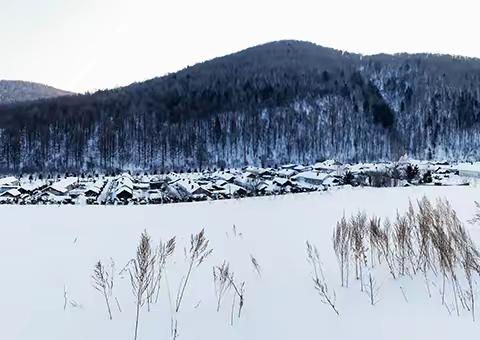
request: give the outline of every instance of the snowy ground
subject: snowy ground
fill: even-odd
[[[91,286],[93,265],[100,259],[108,263],[110,257],[115,260],[118,272],[134,255],[140,233],[146,228],[155,242],[177,236],[177,250],[167,269],[168,283],[163,280],[161,297],[150,313],[142,309],[138,339],[170,339],[170,308],[167,285],[174,292],[186,268],[182,247],[188,246],[190,235],[204,228],[214,250],[212,256],[194,272],[178,320],[179,339],[193,340],[200,339],[362,339],[473,339],[480,329],[480,321],[474,323],[466,311],[459,317],[449,314],[441,304],[438,289],[433,288],[433,296],[429,299],[423,280],[406,278],[394,282],[388,276],[379,277],[381,301],[374,307],[355,285],[347,289],[340,287],[337,265],[331,243],[332,229],[339,218],[361,210],[383,217],[393,217],[397,209],[404,211],[410,199],[415,200],[423,196],[448,198],[464,223],[474,215],[474,200],[480,200],[480,187],[410,187],[381,189],[363,188],[282,196],[156,206],[0,206],[0,266],[2,273],[0,284],[0,338],[10,340],[17,339],[80,340],[133,339],[134,321],[134,300],[127,275],[115,279],[114,295],[118,297],[123,313],[119,312],[113,303],[113,321],[109,321],[102,298]],[[217,314],[211,267],[228,260],[237,278],[246,282],[245,304],[242,317],[230,326],[231,294]],[[339,317],[323,304],[313,288],[310,270],[305,253],[306,239],[318,246],[330,286],[336,290]],[[480,239],[480,226],[467,225],[473,238],[478,243]],[[250,254],[257,259],[261,267],[261,277],[256,273],[250,261]],[[66,287],[68,303],[64,311],[64,287]],[[405,291],[408,303],[404,299],[400,287]]]

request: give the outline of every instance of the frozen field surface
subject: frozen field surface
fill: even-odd
[[[437,288],[433,287],[430,299],[421,279],[405,277],[395,281],[387,275],[377,278],[381,286],[378,303],[373,307],[354,283],[349,289],[340,287],[338,267],[331,242],[333,227],[342,216],[362,211],[382,217],[394,217],[397,210],[404,212],[410,200],[415,201],[425,195],[431,199],[447,197],[477,244],[480,240],[480,227],[466,223],[475,213],[474,200],[480,200],[480,189],[471,187],[411,187],[407,188],[361,188],[315,193],[235,200],[148,206],[0,206],[0,267],[2,271],[0,283],[0,339],[13,340],[113,340],[134,339],[135,305],[128,274],[119,272],[135,254],[141,232],[146,228],[154,243],[177,236],[177,248],[174,255],[168,262],[158,302],[147,312],[147,306],[142,309],[139,328],[139,339],[171,339],[170,325],[171,311],[168,290],[173,297],[187,268],[183,247],[189,247],[190,235],[204,229],[213,251],[212,255],[192,273],[181,310],[178,314],[178,338],[187,340],[326,339],[412,340],[417,339],[475,339],[480,333],[480,320],[474,323],[469,313],[463,311],[459,317],[442,306]],[[221,310],[217,312],[211,268],[227,260],[238,281],[245,281],[245,303],[241,318],[230,326],[231,292],[225,297]],[[340,317],[324,304],[313,287],[310,265],[306,261],[305,244],[307,240],[318,247],[329,286],[335,289]],[[100,259],[108,266],[111,257],[116,263],[116,274],[113,293],[118,299],[122,313],[112,301],[113,321],[109,320],[103,298],[92,286],[93,265]],[[251,263],[252,255],[260,265],[260,276]]]

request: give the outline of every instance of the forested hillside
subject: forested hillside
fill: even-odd
[[[23,81],[0,80],[0,104],[4,104],[50,98],[73,94],[46,85]]]
[[[73,170],[97,168],[108,169],[158,169],[163,170],[234,166],[249,164],[270,165],[292,162],[313,162],[319,159],[334,158],[345,161],[395,159],[405,153],[418,158],[472,159],[480,157],[480,60],[436,55],[380,55],[368,57],[346,53],[304,42],[282,41],[258,46],[230,55],[202,63],[167,76],[117,89],[91,94],[0,106],[0,170],[5,171]]]

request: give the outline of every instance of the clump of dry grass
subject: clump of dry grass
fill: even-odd
[[[103,297],[105,302],[110,320],[112,320],[112,314],[110,304],[110,293],[113,288],[113,278],[108,272],[100,260],[94,265],[94,273],[92,274],[93,286]]]
[[[191,235],[190,242],[190,247],[188,251],[185,248],[185,253],[188,264],[187,272],[181,279],[177,292],[174,311],[175,314],[179,312],[187,287],[194,269],[197,268],[212,254],[213,250],[209,246],[209,240],[205,236],[204,228],[197,234]],[[176,339],[178,335],[178,323],[176,317],[172,314],[172,333],[173,339]]]
[[[144,231],[141,236],[137,250],[136,257],[131,261],[129,271],[132,290],[136,300],[136,309],[135,328],[134,339],[136,340],[138,335],[138,329],[140,313],[141,308],[147,300],[149,300],[149,294],[152,292],[150,288],[154,281],[155,276],[154,267],[156,256],[152,249],[151,241],[150,237],[146,231]]]
[[[260,265],[257,260],[253,255],[250,255],[250,259],[253,266],[255,270],[259,277],[261,277],[261,269]]]
[[[356,279],[360,281],[361,292],[365,290],[364,276],[363,272],[367,269],[369,261],[372,269],[376,262],[385,264],[394,279],[407,275],[412,277],[419,273],[424,275],[429,292],[428,272],[441,278],[441,294],[442,304],[446,305],[446,297],[447,289],[451,288],[456,313],[460,314],[460,306],[470,312],[475,320],[475,274],[480,275],[480,254],[465,228],[458,218],[455,211],[446,200],[439,200],[434,203],[425,198],[417,202],[416,209],[412,203],[404,214],[398,214],[392,223],[387,219],[382,224],[380,219],[374,216],[369,218],[363,213],[355,214],[348,220],[344,217],[338,222],[333,235],[333,246],[340,269],[340,280],[343,286],[348,286],[350,265],[354,266]],[[373,292],[373,279],[370,273],[367,287],[372,305],[375,300]]]
[[[158,301],[160,290],[161,282],[166,266],[168,258],[173,255],[176,245],[176,238],[174,237],[164,243],[161,240],[156,252],[156,262],[154,263],[155,267],[156,276],[151,288],[152,292],[149,296],[152,297],[156,291],[155,303],[159,302]]]
[[[313,270],[313,276],[314,288],[318,293],[323,304],[330,306],[333,311],[338,315],[340,314],[336,306],[336,294],[334,289],[330,290],[324,275],[322,265],[319,254],[318,249],[307,241],[306,243],[307,259],[311,265]]]
[[[228,291],[231,287],[230,272],[229,265],[227,262],[223,262],[221,266],[213,267],[213,277],[215,292],[217,303],[217,312],[220,311],[221,303],[224,296]]]

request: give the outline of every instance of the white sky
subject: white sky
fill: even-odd
[[[431,0],[292,0],[288,1],[274,0],[263,1],[239,0],[128,0],[0,0],[0,79],[30,80],[77,92],[114,87],[163,75],[192,64],[273,40],[294,39],[311,41],[324,46],[367,54],[383,52],[423,52],[444,53],[480,57],[480,0],[435,1]]]

